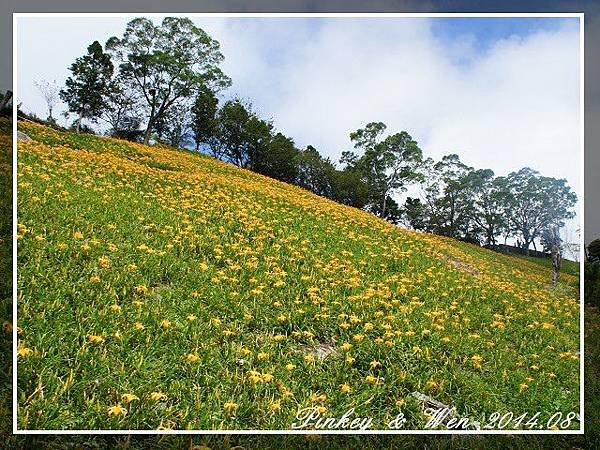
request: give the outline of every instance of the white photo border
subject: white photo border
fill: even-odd
[[[584,405],[584,390],[585,386],[584,369],[584,262],[585,258],[584,219],[584,88],[584,13],[546,13],[542,12],[526,13],[196,13],[155,13],[13,13],[13,98],[18,99],[17,55],[18,50],[17,33],[18,18],[117,18],[141,16],[153,18],[162,17],[249,18],[488,18],[492,17],[507,18],[579,18],[579,33],[580,89],[579,93],[580,151],[580,193],[579,204],[580,238],[580,324],[579,328],[580,338],[579,360],[580,364],[580,430],[521,430],[517,429],[487,430],[390,430],[383,429],[358,431],[354,430],[296,430],[292,429],[266,430],[125,430],[120,429],[108,430],[73,430],[17,429],[17,347],[18,343],[17,328],[17,142],[17,108],[13,107],[12,127],[13,137],[12,173],[13,181],[12,187],[13,229],[12,251],[13,353],[12,410],[13,434],[20,435],[175,435],[251,435],[279,435],[283,434],[300,435],[500,435],[583,435],[585,426]]]

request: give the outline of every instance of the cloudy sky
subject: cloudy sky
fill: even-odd
[[[294,138],[298,146],[313,145],[323,154],[337,161],[342,151],[350,149],[349,133],[371,121],[387,123],[389,132],[408,131],[419,143],[425,154],[437,159],[447,153],[457,153],[465,163],[480,168],[491,168],[499,176],[528,165],[548,176],[566,178],[573,189],[580,194],[579,79],[580,75],[579,24],[576,18],[197,18],[193,20],[220,42],[225,59],[223,69],[233,80],[233,86],[223,94],[224,99],[237,95],[250,100],[263,117],[272,119],[277,129]],[[104,43],[111,35],[121,35],[129,18],[105,18],[20,18],[18,25],[18,98],[24,109],[46,117],[45,103],[33,85],[35,80],[46,79],[63,83],[69,73],[67,68],[94,39]],[[579,226],[574,222],[568,225],[571,235]]]

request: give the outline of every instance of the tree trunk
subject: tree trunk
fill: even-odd
[[[523,233],[522,249],[525,251],[525,255],[528,256],[530,255],[529,249],[531,241],[529,237],[529,233]]]
[[[157,116],[155,113],[155,107],[153,106],[151,111],[146,130],[145,129],[143,144],[145,145],[149,145],[149,141],[151,136],[151,133],[155,123]]]
[[[561,264],[561,254],[560,249],[558,245],[555,244],[551,246],[552,268],[552,287],[555,288],[557,284],[559,277],[560,270]]]
[[[151,134],[152,126],[151,122],[149,122],[145,132],[144,135],[143,145],[149,145],[150,136]]]
[[[494,246],[495,244],[494,234],[493,231],[488,228],[486,234],[487,234],[487,238],[486,238],[488,247],[489,246]]]
[[[82,117],[80,115],[77,121],[76,128],[76,133],[78,134],[80,133],[80,129]]]
[[[387,196],[384,192],[384,198],[382,208],[381,217],[384,218],[385,218],[385,212],[387,200]]]
[[[525,251],[525,255],[528,256],[530,256],[530,242],[526,239],[525,238],[522,242],[522,246],[521,248]]]

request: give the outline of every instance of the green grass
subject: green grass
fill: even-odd
[[[562,259],[561,264],[560,273],[565,274],[572,275],[578,277],[580,268],[580,263],[566,259]],[[515,254],[514,256],[543,266],[550,269],[552,268],[552,261],[548,258],[542,258]]]
[[[555,411],[565,416],[579,407],[579,310],[575,276],[566,274],[556,291],[549,288],[550,272],[546,267],[441,237],[402,230],[361,211],[335,204],[305,191],[190,152],[144,146],[106,138],[59,132],[24,122],[19,127],[36,141],[19,144],[18,191],[18,323],[19,327],[18,426],[23,429],[288,429],[300,407],[316,407],[335,417],[354,407],[357,415],[374,417],[374,428],[383,428],[401,410],[408,418],[407,428],[421,429],[427,420],[419,403],[409,394],[418,390],[456,408],[460,415],[485,423],[493,412],[541,413],[538,425],[544,428]],[[310,358],[320,346],[334,351],[326,359]],[[564,426],[577,429],[576,420]]]

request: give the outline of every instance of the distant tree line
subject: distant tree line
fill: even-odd
[[[419,198],[407,198],[403,211],[408,222],[415,229],[444,235],[471,242],[494,246],[502,239],[505,244],[508,238],[513,238],[521,249],[529,249],[532,244],[535,249],[537,238],[548,251],[555,242],[556,229],[564,226],[564,221],[573,217],[577,198],[565,180],[546,177],[529,168],[524,168],[504,176],[495,176],[490,169],[475,169],[462,163],[457,155],[451,154],[436,162],[429,159],[424,164],[423,200]]]
[[[218,42],[187,18],[165,18],[159,26],[144,18],[137,18],[129,22],[122,37],[111,37],[103,47],[97,40],[89,46],[86,54],[76,59],[70,67],[71,74],[58,94],[76,117],[72,127],[80,132],[83,119],[89,124],[104,123],[110,135],[148,144],[151,140],[177,147],[194,148],[236,165],[282,181],[294,184],[343,204],[367,210],[391,222],[475,243],[493,246],[512,237],[522,249],[536,248],[536,239],[549,248],[557,243],[547,236],[556,237],[565,220],[574,217],[573,209],[577,199],[565,180],[546,177],[527,167],[504,176],[495,176],[490,169],[476,169],[465,164],[453,153],[436,161],[424,157],[418,143],[405,131],[386,135],[386,124],[372,121],[349,135],[355,150],[343,152],[338,164],[322,156],[315,147],[298,148],[291,138],[274,129],[273,122],[259,117],[249,101],[237,98],[221,102],[218,94],[232,82],[218,67],[223,59]],[[408,197],[403,205],[397,204],[397,194],[406,191],[409,185],[419,186],[419,196]],[[48,84],[38,84],[45,98],[55,101]],[[49,102],[50,118],[54,104]]]

